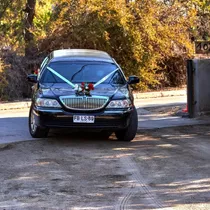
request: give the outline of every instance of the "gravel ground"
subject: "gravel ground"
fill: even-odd
[[[210,130],[209,126],[189,126],[185,127],[180,127],[145,131],[139,134],[133,142],[129,143],[116,141],[114,135],[108,140],[102,140],[92,134],[72,134],[65,131],[60,134],[55,133],[50,138],[37,141],[32,141],[1,145],[0,148],[0,209],[10,210],[23,209],[51,209],[92,210],[133,209],[163,209],[186,210],[190,209],[197,210],[210,210],[210,158],[209,154],[210,146]]]

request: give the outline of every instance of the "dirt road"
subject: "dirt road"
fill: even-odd
[[[51,138],[43,140],[22,142],[6,145],[0,145],[0,209],[10,210],[23,209],[59,209],[82,210],[102,210],[149,209],[199,210],[210,209],[210,130],[209,126],[190,126],[186,127],[154,130],[146,131],[138,135],[134,142],[129,143],[117,142],[114,136],[107,140],[103,140],[89,135],[70,134],[62,132],[62,136],[59,134],[54,134]]]

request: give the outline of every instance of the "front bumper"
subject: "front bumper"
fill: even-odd
[[[34,115],[35,113],[37,125],[42,126],[40,127],[59,128],[63,128],[82,129],[86,129],[90,130],[91,129],[96,130],[94,129],[105,130],[110,130],[114,131],[117,130],[124,129],[129,125],[130,121],[130,116],[133,110],[131,107],[131,109],[123,110],[106,110],[95,112],[74,112],[66,111],[61,109],[59,110],[53,109],[49,109],[34,107],[33,110]],[[73,115],[86,115],[95,116],[95,122],[93,123],[74,123],[73,120]]]

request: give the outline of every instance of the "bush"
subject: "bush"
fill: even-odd
[[[14,52],[10,51],[2,51],[0,54],[1,61],[0,70],[0,99],[3,100],[10,100],[19,99],[23,98],[30,97],[31,91],[31,86],[32,85],[27,82],[27,76],[28,74],[33,72],[34,67],[41,61],[39,60],[28,60],[23,56],[18,55]]]
[[[52,26],[49,36],[39,42],[39,47],[40,51],[50,52],[56,49],[69,48],[78,48],[97,49],[105,51],[115,58],[122,67],[127,76],[134,74],[141,77],[141,83],[135,87],[140,90],[144,90],[150,88],[156,88],[161,85],[166,86],[171,84],[176,85],[183,83],[174,79],[172,75],[181,73],[185,74],[183,67],[181,72],[176,65],[183,64],[177,62],[173,65],[169,62],[176,61],[176,55],[181,56],[185,59],[193,53],[193,46],[189,39],[188,29],[193,20],[193,16],[189,11],[184,15],[180,4],[170,7],[155,0],[136,1],[127,5],[124,0],[108,0],[105,2],[102,0],[93,1],[89,0],[84,2],[79,0],[77,4],[76,1],[62,0],[57,9],[59,13],[55,22]],[[159,79],[158,75],[163,75],[170,78],[165,80]],[[172,70],[172,66],[176,68]]]

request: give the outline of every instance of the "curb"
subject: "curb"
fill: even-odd
[[[134,98],[137,99],[155,98],[167,97],[178,96],[186,96],[187,94],[187,90],[185,89],[180,89],[182,90],[166,91],[152,92],[136,93],[134,91]]]
[[[206,119],[205,118],[202,120],[198,118],[194,118],[194,121],[190,122],[188,122],[185,124],[170,125],[158,127],[138,127],[137,132],[137,134],[140,134],[144,132],[151,131],[157,131],[163,129],[169,129],[178,128],[189,127],[201,125],[205,126],[209,126],[210,124],[210,118]]]
[[[21,101],[19,102],[10,102],[0,103],[0,108],[1,112],[3,110],[9,110],[20,109],[29,108],[31,104],[31,101]]]
[[[134,92],[134,99],[139,99],[156,98],[166,97],[179,96],[186,96],[186,89],[180,89],[182,90],[168,91],[151,92],[137,93]],[[25,101],[9,102],[0,102],[0,110],[7,110],[20,109],[29,108],[31,104],[31,100],[23,100]]]

